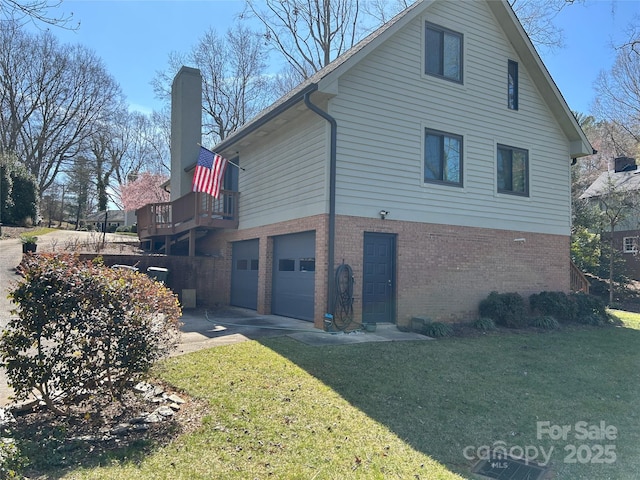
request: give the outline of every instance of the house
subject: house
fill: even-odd
[[[580,197],[581,199],[598,202],[614,195],[618,196],[617,200],[609,202],[612,214],[616,215],[620,220],[616,221],[613,230],[613,247],[617,252],[622,252],[627,274],[631,279],[640,280],[640,259],[638,255],[638,248],[640,236],[640,217],[638,213],[640,194],[640,172],[634,158],[626,157],[619,157],[614,159],[614,169],[600,174],[597,178]],[[611,235],[610,230],[605,235]]]
[[[121,226],[126,225],[125,220],[125,212],[122,210],[107,210],[106,214],[105,216],[105,211],[101,211],[87,215],[85,221],[86,225],[91,227],[96,230],[101,232],[104,231],[105,219],[106,218],[107,232],[115,232],[116,229]]]
[[[172,150],[171,203],[147,206],[137,211],[140,238],[159,251],[217,256],[216,288],[207,291],[207,300],[313,321],[320,328],[326,313],[341,315],[352,310],[355,322],[393,322],[407,326],[414,316],[450,321],[476,318],[478,303],[492,291],[516,291],[524,295],[545,290],[570,291],[570,165],[573,159],[592,154],[592,149],[507,1],[418,1],[213,148],[243,169],[229,167],[219,199],[190,192],[201,132],[201,79],[198,71],[184,66],[174,80],[172,98]]]

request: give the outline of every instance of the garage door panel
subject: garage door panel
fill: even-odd
[[[284,235],[274,238],[274,258],[272,300],[272,313],[312,321],[314,317],[315,291],[315,232],[306,232],[299,234]]]
[[[231,305],[257,310],[258,268],[259,270],[259,239],[245,241],[235,242],[232,247],[231,297],[230,301]]]

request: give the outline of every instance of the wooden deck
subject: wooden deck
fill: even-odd
[[[172,202],[148,204],[136,211],[138,230],[138,237],[142,241],[178,236],[196,229],[236,229],[238,225],[238,208],[239,192],[222,190],[219,197],[215,198],[207,194],[199,192],[192,192]]]

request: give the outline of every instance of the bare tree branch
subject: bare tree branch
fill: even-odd
[[[29,22],[36,24],[41,23],[66,29],[75,30],[79,28],[80,22],[75,25],[71,24],[73,17],[73,13],[63,13],[56,15],[49,12],[58,9],[62,4],[64,0],[30,0],[26,1],[12,0],[0,0],[0,16],[5,20],[15,21],[22,25]]]

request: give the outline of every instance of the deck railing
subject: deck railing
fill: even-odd
[[[199,192],[192,192],[179,198],[172,202],[155,203],[146,205],[136,211],[139,239],[144,239],[179,234],[195,228],[238,228],[238,192],[222,190],[218,198]]]
[[[586,294],[589,294],[590,283],[582,271],[575,265],[573,261],[570,261],[570,288],[572,292],[582,292]]]

